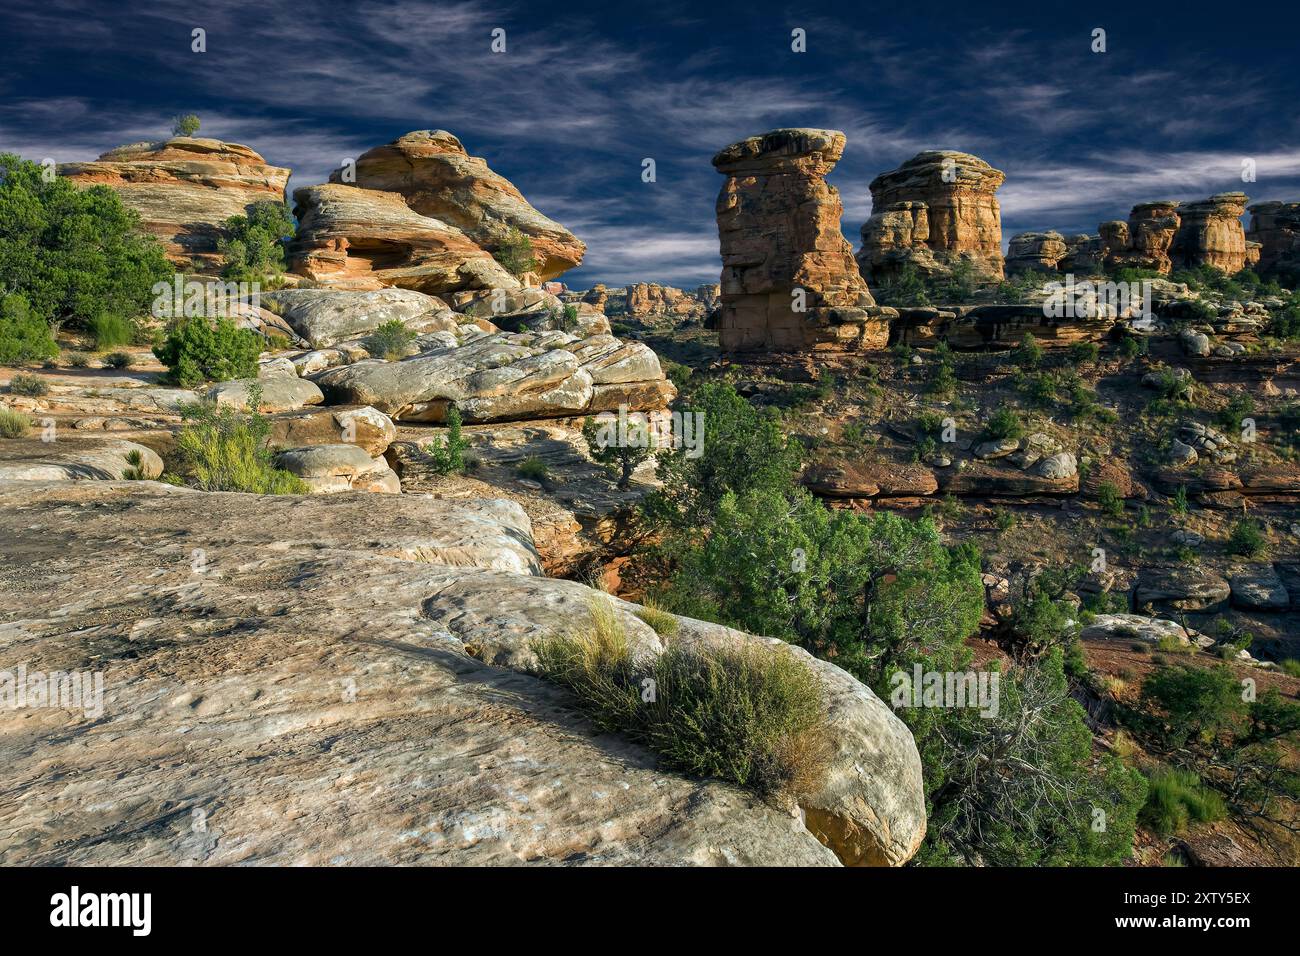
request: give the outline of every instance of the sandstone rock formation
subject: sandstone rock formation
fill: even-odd
[[[454,402],[467,423],[570,416],[616,410],[621,404],[636,412],[663,408],[676,392],[664,378],[655,352],[639,342],[626,343],[603,333],[582,338],[560,331],[538,333],[501,333],[481,336],[459,346],[447,345],[398,362],[366,362],[329,369],[315,378],[332,402],[372,406],[400,421],[443,422],[448,406]]]
[[[106,152],[93,162],[60,164],[58,172],[80,186],[103,184],[114,188],[125,204],[140,214],[143,228],[163,241],[168,257],[179,267],[215,273],[220,266],[219,240],[225,235],[223,224],[229,217],[243,215],[249,205],[261,201],[282,201],[291,170],[268,165],[260,155],[246,146],[205,138],[176,137],[161,143],[136,143]]]
[[[113,438],[85,438],[65,439],[47,442],[36,439],[6,439],[3,448],[4,457],[0,462],[0,481],[96,480],[101,481],[122,480],[134,471],[142,478],[155,479],[163,472],[163,461],[153,450],[135,442]]]
[[[1247,242],[1257,242],[1260,247],[1258,270],[1261,274],[1276,275],[1291,281],[1300,276],[1300,202],[1285,202],[1271,201],[1250,206],[1251,220],[1246,235]]]
[[[718,294],[718,286],[701,286],[692,292],[653,283],[636,283],[625,288],[625,316],[650,325],[661,322],[676,323],[691,320],[702,320],[716,305]]]
[[[1170,250],[1181,223],[1178,202],[1162,200],[1142,203],[1134,206],[1127,222],[1117,221],[1104,223],[1099,226],[1103,265],[1154,270],[1167,274],[1171,269]]]
[[[1000,279],[1004,273],[1000,209],[995,194],[1006,176],[972,154],[946,150],[933,150],[920,153],[895,170],[878,175],[870,185],[874,213],[862,228],[862,246],[857,256],[863,275],[873,282],[896,273],[906,263],[925,275],[941,274],[958,261],[969,261],[981,275]]]
[[[1209,265],[1231,274],[1239,271],[1248,265],[1248,251],[1241,217],[1245,212],[1248,198],[1243,192],[1230,192],[1213,195],[1207,200],[1180,204],[1177,211],[1180,218],[1180,224],[1170,249],[1170,257],[1176,266],[1194,267],[1201,265]]]
[[[578,719],[565,691],[529,675],[532,639],[580,624],[592,600],[610,600],[633,645],[656,654],[661,641],[626,605],[575,582],[542,578],[524,512],[510,502],[337,494],[311,498],[204,493],[143,482],[0,483],[0,655],[43,671],[103,671],[107,693],[100,715],[52,708],[0,711],[0,751],[11,788],[44,797],[0,802],[0,864],[508,864],[821,865],[906,862],[926,830],[919,758],[909,730],[869,690],[829,662],[813,661],[796,647],[681,618],[679,640],[795,655],[816,670],[828,702],[833,759],[826,783],[792,816],[727,785],[665,771],[651,753]],[[71,548],[96,557],[69,564]],[[77,784],[50,788],[51,778]]]
[[[1005,270],[1008,275],[1028,271],[1057,271],[1061,262],[1069,252],[1065,238],[1059,233],[1054,231],[1021,233],[1010,238],[1005,264]]]
[[[314,349],[322,349],[352,338],[363,336],[386,322],[398,320],[412,330],[421,332],[454,330],[456,323],[452,310],[438,298],[408,289],[385,289],[371,292],[325,289],[287,289],[263,294],[262,298]]]
[[[817,349],[882,348],[888,339],[886,312],[876,306],[855,264],[851,248],[840,231],[841,204],[837,190],[824,180],[841,156],[846,142],[843,132],[814,129],[779,129],[732,144],[713,157],[714,168],[728,177],[716,201],[722,260],[720,346],[726,352],[793,352]]]
[[[332,287],[354,290],[375,290],[392,285],[433,294],[472,289],[516,289],[520,283],[459,229],[437,219],[423,216],[412,210],[400,194],[342,185],[328,184],[294,190],[295,214],[299,221],[297,236],[290,246],[291,271]]]
[[[356,160],[356,187],[399,193],[416,213],[454,226],[479,246],[491,253],[514,228],[531,240],[538,278],[548,280],[581,263],[586,245],[565,228],[534,209],[512,183],[491,170],[483,159],[469,156],[457,137],[443,130],[421,130],[405,134],[389,144],[368,150]],[[330,182],[343,183],[342,170],[333,171]]]

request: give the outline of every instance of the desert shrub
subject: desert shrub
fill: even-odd
[[[286,204],[280,201],[264,200],[250,205],[246,215],[229,217],[224,224],[228,235],[221,240],[220,249],[223,254],[222,277],[233,282],[266,283],[275,281],[285,270],[285,241],[294,235],[296,224]]]
[[[1171,367],[1163,367],[1155,371],[1154,378],[1154,392],[1159,399],[1174,401],[1184,398],[1188,393],[1191,387],[1191,382],[1177,375]]]
[[[794,797],[818,790],[824,780],[831,756],[826,710],[820,683],[811,668],[788,654],[761,647],[691,648],[673,646],[650,662],[634,662],[618,615],[610,603],[597,598],[591,606],[589,627],[574,633],[547,637],[533,643],[542,674],[573,691],[582,710],[603,730],[620,732],[658,752],[666,765],[689,774],[727,780],[764,794],[784,794]]]
[[[664,367],[665,374],[678,390],[684,390],[692,376],[694,371],[690,366],[684,364],[661,358],[661,363]]]
[[[39,397],[48,394],[49,388],[45,381],[35,376],[22,373],[12,376],[9,385],[9,393],[30,397]]]
[[[7,438],[19,438],[26,434],[31,425],[31,421],[27,416],[6,407],[0,406],[0,437]]]
[[[548,468],[545,462],[537,456],[531,454],[516,465],[516,473],[519,477],[543,482],[549,475]]]
[[[1131,360],[1148,353],[1149,349],[1149,341],[1143,336],[1127,335],[1121,339],[1118,347],[1120,355],[1127,360]]]
[[[1117,486],[1111,482],[1102,482],[1098,490],[1098,503],[1105,514],[1118,517],[1124,513],[1124,500]]]
[[[140,230],[139,215],[125,207],[116,192],[103,184],[80,190],[64,176],[46,182],[40,165],[5,152],[0,159],[0,288],[23,295],[33,315],[55,329],[64,324],[83,326],[100,315],[131,317],[146,313],[152,300],[154,283],[170,279],[174,273],[158,240]]]
[[[173,320],[162,339],[153,349],[154,355],[169,369],[168,380],[182,387],[193,387],[209,381],[256,377],[258,356],[262,348],[262,339],[255,331],[239,328],[228,319],[220,318],[213,322],[203,317]]]
[[[446,475],[465,472],[467,465],[465,453],[470,446],[470,441],[462,436],[462,415],[454,404],[448,407],[446,415],[447,434],[441,441],[435,439],[424,446],[423,450],[429,458],[431,466],[438,474]]]
[[[726,382],[708,382],[693,390],[679,405],[681,411],[695,414],[707,438],[695,458],[686,446],[663,449],[657,455],[656,473],[664,487],[643,499],[643,511],[650,524],[677,529],[706,528],[726,492],[742,495],[751,490],[792,487],[802,456],[801,444],[786,437],[776,410],[758,411]]]
[[[119,351],[111,353],[104,357],[104,363],[109,367],[115,369],[126,369],[133,365],[135,361],[135,357],[129,353]]]
[[[383,323],[374,329],[364,340],[365,347],[370,354],[382,357],[389,361],[396,361],[405,356],[407,348],[415,341],[417,334],[400,319],[394,319]]]
[[[72,351],[65,354],[65,360],[68,366],[72,368],[83,368],[88,367],[90,360],[90,355],[84,351]]]
[[[512,227],[506,236],[498,242],[496,250],[492,254],[499,264],[514,276],[519,277],[536,269],[538,264],[534,256],[531,239],[516,228]]]
[[[1236,392],[1231,397],[1226,406],[1215,414],[1214,421],[1218,427],[1229,434],[1236,435],[1241,431],[1243,419],[1252,415],[1254,411],[1254,402],[1250,395],[1244,392]]]
[[[1290,658],[1284,660],[1279,663],[1279,668],[1285,673],[1293,677],[1300,677],[1300,660]]]
[[[1161,667],[1148,676],[1142,685],[1142,696],[1163,715],[1162,725],[1156,732],[1171,746],[1180,747],[1190,740],[1208,743],[1238,722],[1246,709],[1241,694],[1241,686],[1232,671],[1224,665],[1208,668],[1191,665],[1180,665],[1172,667]]]
[[[8,294],[0,298],[0,364],[11,365],[44,360],[58,354],[58,348],[54,341],[47,323],[37,315],[33,314],[26,298],[19,294]]]
[[[310,489],[301,479],[287,471],[276,467],[268,442],[270,422],[257,411],[261,390],[256,386],[250,391],[247,414],[229,405],[216,407],[209,403],[182,406],[183,424],[176,437],[176,453],[179,465],[191,485],[208,491],[233,491],[263,494],[306,494]]]
[[[909,263],[903,265],[895,274],[886,278],[874,285],[876,299],[883,305],[896,306],[922,306],[929,305],[931,301],[929,291],[924,279],[914,265]]]
[[[1190,509],[1189,497],[1186,485],[1179,485],[1171,497],[1170,506],[1173,512],[1180,515],[1185,515],[1189,513]]]
[[[940,398],[950,398],[955,392],[958,385],[958,380],[955,374],[953,366],[950,361],[940,361],[934,366],[927,388],[928,393]]]
[[[1075,365],[1096,363],[1100,352],[1098,345],[1092,342],[1081,341],[1071,344],[1069,352],[1070,359]]]
[[[1300,403],[1291,402],[1281,408],[1277,414],[1279,438],[1281,444],[1290,447],[1300,444]]]
[[[176,136],[192,137],[200,128],[200,118],[195,114],[190,113],[174,116],[172,123],[172,133]]]
[[[1239,555],[1254,558],[1263,555],[1267,549],[1267,542],[1261,523],[1245,516],[1235,521],[1227,543],[1227,549],[1230,554]]]
[[[1044,350],[1033,335],[1025,332],[1019,344],[1012,352],[1011,356],[1014,363],[1021,368],[1027,370],[1037,369],[1041,364],[1044,358]]]
[[[624,435],[616,434],[617,423],[608,417],[602,421],[594,417],[587,417],[584,422],[582,432],[592,459],[617,476],[617,487],[622,490],[628,489],[634,470],[654,452],[654,438],[647,423],[628,415]]]
[[[985,425],[983,433],[986,440],[1018,439],[1025,434],[1025,426],[1019,415],[1012,409],[1006,406],[1001,406],[991,415]]]
[[[91,318],[86,322],[87,329],[93,341],[93,345],[96,350],[102,351],[119,346],[131,344],[136,340],[138,329],[135,323],[121,315],[110,313],[102,313]]]
[[[1163,767],[1148,775],[1147,797],[1139,816],[1139,822],[1163,838],[1183,832],[1190,822],[1211,822],[1224,818],[1226,811],[1224,801],[1216,792],[1204,786],[1195,772]]]

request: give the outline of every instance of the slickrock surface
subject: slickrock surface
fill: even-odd
[[[58,172],[80,186],[103,184],[114,188],[126,205],[139,213],[145,229],[162,240],[169,258],[180,267],[212,271],[220,266],[219,240],[225,235],[223,224],[229,217],[245,214],[247,206],[259,201],[282,201],[291,170],[267,165],[262,156],[247,146],[205,138],[176,137],[161,143],[135,143],[106,152],[95,162],[60,164]]]
[[[842,132],[812,129],[780,129],[732,144],[713,157],[714,167],[727,178],[716,203],[722,259],[720,341],[723,352],[795,352],[816,349],[883,348],[888,338],[888,324],[856,267],[851,248],[840,231],[842,207],[838,191],[824,180],[844,152],[845,138]],[[802,290],[803,311],[799,311],[798,291]]]
[[[469,156],[457,137],[444,130],[421,130],[405,134],[393,142],[364,152],[356,162],[356,187],[400,193],[414,212],[455,226],[482,248],[493,252],[514,228],[530,239],[540,279],[551,279],[581,263],[586,245],[564,227],[537,211],[511,182],[490,169],[484,159]],[[343,183],[341,169],[331,173],[331,182]]]
[[[933,275],[944,271],[960,260],[970,261],[981,274],[1002,278],[1004,267],[1001,243],[1000,207],[995,195],[1006,176],[975,155],[951,150],[931,150],[920,153],[896,169],[877,176],[870,185],[874,213],[862,228],[862,247],[857,256],[863,274],[873,281],[897,272],[904,264],[911,264],[924,274]]]
[[[581,338],[561,331],[537,333],[500,333],[478,337],[463,345],[438,348],[399,362],[364,362],[323,371],[316,379],[331,404],[368,404],[400,421],[443,422],[448,404],[455,402],[466,422],[498,421],[569,416],[615,410],[625,404],[634,412],[663,408],[676,392],[663,377],[657,356],[649,347],[637,342],[624,342],[603,333]]]
[[[351,338],[363,336],[386,322],[399,320],[415,332],[455,330],[456,322],[454,313],[441,299],[411,289],[386,289],[370,292],[354,292],[330,289],[287,289],[263,294],[262,299],[278,310],[281,317],[314,349],[322,349]]]
[[[520,284],[485,251],[459,229],[440,220],[421,215],[410,208],[400,194],[345,185],[330,184],[304,187],[294,191],[295,214],[300,222],[297,235],[290,247],[291,271],[332,287],[366,290],[395,286],[433,294],[470,289],[515,289]]]
[[[0,864],[683,864],[834,865],[838,858],[810,832],[817,829],[845,862],[902,863],[924,835],[919,759],[907,728],[870,692],[830,663],[812,661],[828,696],[836,755],[827,786],[804,806],[807,824],[734,788],[661,771],[651,753],[586,725],[561,689],[528,675],[532,638],[582,623],[591,600],[606,598],[577,583],[543,578],[526,516],[510,502],[379,496],[270,497],[200,492],[143,482],[0,483],[0,662],[33,670],[103,672],[105,707],[99,716],[50,708],[0,711],[0,750],[11,789],[40,797],[0,802]],[[774,653],[806,654],[783,644],[683,619],[682,640],[706,643],[758,642]],[[660,639],[621,602],[613,602],[634,646],[655,654]]]

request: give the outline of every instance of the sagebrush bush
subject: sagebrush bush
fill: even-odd
[[[86,368],[89,364],[90,360],[90,356],[87,352],[81,351],[72,351],[65,354],[65,360],[69,367],[74,368]]]
[[[9,389],[11,393],[31,397],[38,397],[46,395],[49,390],[47,383],[43,380],[35,376],[21,373],[15,375],[10,379]]]
[[[383,323],[374,329],[364,340],[365,347],[370,354],[391,361],[396,361],[405,356],[407,349],[416,338],[416,333],[405,325],[400,319],[394,319]]]
[[[230,406],[215,407],[208,403],[183,406],[182,413],[185,423],[177,434],[176,451],[179,464],[190,484],[207,491],[235,491],[262,494],[306,494],[311,490],[300,478],[274,465],[273,455],[268,445],[270,425],[267,419],[256,411],[261,391],[254,386],[249,395],[249,413],[243,413]]]
[[[106,355],[103,360],[105,365],[114,369],[126,369],[133,365],[135,361],[135,357],[129,353],[118,351]]]
[[[17,438],[25,435],[31,424],[30,419],[25,415],[8,408],[0,406],[0,437],[7,438]]]
[[[153,347],[154,355],[169,369],[168,380],[183,387],[194,387],[205,382],[255,377],[257,373],[257,360],[262,347],[262,338],[251,330],[239,328],[228,319],[219,319],[214,323],[203,317],[175,320],[168,328],[162,340]]]
[[[763,794],[783,794],[793,797],[816,791],[824,781],[831,754],[825,704],[818,679],[810,668],[779,648],[704,648],[672,646],[649,662],[633,661],[625,633],[610,602],[598,599],[591,605],[589,626],[575,633],[548,637],[533,643],[542,674],[573,691],[583,711],[603,730],[620,732],[658,752],[666,765],[690,774],[728,780]],[[646,699],[646,687],[653,687],[652,699]]]
[[[1226,810],[1223,799],[1215,792],[1204,786],[1196,773],[1172,768],[1160,768],[1148,776],[1147,799],[1140,812],[1139,819],[1142,824],[1162,837],[1172,836],[1183,831],[1190,822],[1211,822],[1225,817]]]
[[[548,477],[548,468],[544,461],[536,456],[529,456],[516,465],[516,472],[521,477],[541,481]]]

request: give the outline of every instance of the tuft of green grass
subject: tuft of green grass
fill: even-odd
[[[25,415],[8,408],[0,407],[0,437],[7,438],[15,438],[24,437],[31,425],[30,419]]]
[[[1226,811],[1224,801],[1219,794],[1205,786],[1194,772],[1170,768],[1159,768],[1149,775],[1147,799],[1139,814],[1139,820],[1146,827],[1164,838],[1184,831],[1190,823],[1211,822],[1224,818]]]
[[[1292,658],[1284,660],[1279,663],[1279,667],[1282,672],[1294,677],[1300,677],[1300,660]]]
[[[661,637],[671,636],[677,632],[679,626],[676,616],[659,607],[657,603],[649,598],[642,603],[642,607],[633,613],[641,620],[648,625]]]
[[[1267,551],[1267,543],[1262,525],[1254,519],[1243,517],[1234,524],[1227,543],[1227,551],[1231,554],[1254,558],[1262,556]]]
[[[536,456],[528,456],[516,466],[516,473],[521,477],[539,481],[545,480],[548,476],[548,470],[545,462]]]
[[[533,642],[542,675],[572,690],[585,714],[602,730],[621,733],[659,753],[666,766],[690,774],[730,781],[765,795],[801,796],[822,787],[831,757],[826,707],[818,680],[811,669],[781,648],[707,648],[673,646],[651,661],[634,661],[612,603],[597,597],[590,606],[587,626],[575,632],[550,636]]]

